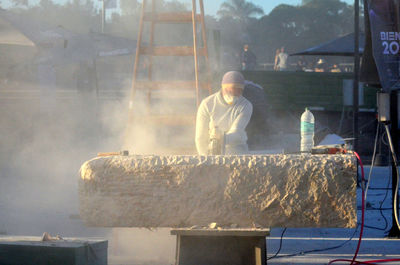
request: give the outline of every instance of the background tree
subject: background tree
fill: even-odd
[[[275,50],[284,45],[289,53],[301,50],[320,43],[328,41],[353,31],[353,6],[339,0],[303,0],[302,5],[296,6],[282,4],[274,8],[270,13],[265,15],[261,8],[246,0],[226,0],[220,7],[216,17],[208,16],[206,22],[210,41],[211,33],[215,30],[219,30],[221,38],[221,58],[224,53],[233,58],[239,55],[243,44],[248,43],[251,49],[256,53],[258,62],[272,62]],[[100,11],[93,1],[87,0],[74,0],[61,4],[52,0],[41,0],[37,5],[27,4],[29,0],[11,0],[13,4],[12,9],[23,16],[27,16],[55,26],[61,25],[67,29],[84,34],[91,30],[101,32],[101,18]],[[107,22],[106,32],[111,34],[134,39],[137,38],[141,5],[141,0],[120,0],[120,12],[114,12]],[[191,25],[182,25],[169,26],[165,25],[157,25],[156,43],[165,40],[170,43],[159,43],[173,45],[172,41],[191,45]],[[184,4],[179,0],[157,0],[157,9],[165,11],[181,11],[191,9],[191,5]]]
[[[313,0],[302,0],[302,5],[308,4],[308,3],[312,1]]]
[[[221,18],[226,17],[230,17],[240,22],[241,23],[248,23],[249,19],[252,17],[265,14],[262,8],[257,6],[252,3],[245,0],[229,0],[221,4],[220,8],[217,13]]]
[[[120,0],[120,4],[121,14],[123,16],[129,16],[138,14],[139,11],[141,6],[138,2],[137,0]]]
[[[250,44],[250,49],[252,49],[254,42],[249,33],[257,19],[257,17],[263,15],[264,13],[263,9],[246,0],[227,0],[226,2],[222,3],[217,13],[219,20],[219,26],[221,30],[221,42],[223,46],[222,59],[224,62],[229,61],[228,65],[240,65],[239,58],[243,44]]]
[[[11,4],[15,7],[27,7],[29,3],[28,4],[28,0],[11,0]]]
[[[262,17],[253,23],[250,28],[251,30],[249,34],[254,41],[256,45],[257,54],[261,61],[272,62],[274,55],[276,49],[284,45],[287,51],[291,53],[325,42],[346,34],[353,32],[353,7],[339,0],[311,0],[299,6],[280,5],[273,9],[269,14]]]

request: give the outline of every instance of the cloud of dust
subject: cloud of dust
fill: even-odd
[[[144,264],[150,260],[153,264],[172,263],[175,246],[174,239],[165,229],[154,232],[139,229],[127,228],[106,229],[85,227],[81,220],[77,216],[79,212],[77,179],[80,166],[86,161],[95,157],[98,152],[110,152],[128,149],[131,154],[195,154],[194,133],[194,119],[196,111],[196,99],[193,87],[185,92],[176,88],[152,92],[148,102],[148,91],[138,89],[133,104],[133,123],[129,123],[129,106],[133,57],[124,58],[109,58],[98,60],[97,70],[98,94],[94,88],[77,89],[77,79],[82,70],[77,63],[71,66],[32,65],[28,73],[19,71],[0,88],[0,198],[0,234],[13,235],[30,235],[39,236],[44,232],[65,237],[78,237],[101,236],[110,239],[110,255]],[[161,58],[153,58],[153,79],[157,81],[166,80],[194,80],[194,66],[193,57],[179,58],[166,56]],[[186,27],[179,25],[178,29],[170,30],[165,27],[156,28],[155,45],[192,45],[191,24]],[[138,80],[144,80],[149,76],[146,67],[150,60],[142,58],[138,75]],[[150,123],[150,116],[162,118],[168,117],[170,126],[156,120]],[[180,117],[192,116],[192,122],[181,124]],[[33,76],[30,82],[23,81],[26,74]],[[204,62],[201,58],[200,69],[204,72]],[[213,72],[221,71],[212,63]],[[150,42],[147,34],[144,39],[144,43]],[[202,91],[203,96],[207,95],[207,91]]]
[[[32,64],[27,71],[17,70],[0,89],[0,182],[0,234],[11,235],[41,236],[43,232],[64,237],[88,237],[99,236],[109,239],[110,256],[122,258],[125,262],[138,262],[142,264],[150,260],[154,264],[173,264],[175,246],[174,237],[169,235],[169,231],[161,230],[152,231],[130,228],[87,228],[79,218],[78,185],[78,172],[81,165],[86,161],[95,157],[98,152],[110,152],[128,149],[131,154],[142,154],[195,153],[194,144],[194,123],[190,126],[155,126],[151,123],[133,122],[130,131],[125,130],[129,124],[128,110],[133,60],[131,56],[124,58],[104,58],[97,61],[98,94],[93,86],[94,81],[83,74],[85,65],[78,62],[68,65]],[[195,116],[196,102],[193,91],[186,93],[173,89],[165,92],[153,91],[151,99],[151,114],[171,116],[172,123],[176,123],[177,117],[182,114]],[[193,79],[193,58],[178,59],[165,57],[162,61],[154,57],[154,79],[187,80]],[[138,91],[134,103],[134,121],[146,119],[148,108],[146,91]],[[170,38],[164,45],[171,45],[175,42],[184,41],[191,38],[190,34],[183,34],[181,40],[176,32],[172,32]],[[147,74],[146,70],[140,70],[139,77],[143,79]],[[27,74],[32,77],[29,81],[24,80]],[[79,84],[78,78],[83,78],[85,82]],[[1,77],[0,82],[5,83],[6,77]],[[87,88],[86,80],[91,84]]]
[[[127,95],[130,86],[124,87],[110,94],[105,88],[97,96],[95,91],[79,91],[74,86],[76,81],[72,76],[70,85],[60,86],[57,82],[43,83],[28,83],[20,82],[17,75],[16,80],[9,81],[10,89],[5,89],[0,92],[1,109],[0,126],[0,212],[0,234],[11,235],[41,236],[43,232],[64,237],[87,237],[100,236],[110,240],[110,255],[123,256],[129,260],[152,260],[158,252],[157,262],[171,262],[175,245],[173,237],[164,232],[151,231],[136,229],[124,229],[122,233],[114,232],[120,229],[86,228],[79,218],[78,187],[78,172],[81,165],[86,161],[95,157],[98,152],[120,151],[123,145],[128,113]],[[155,144],[157,138],[138,126],[133,137],[135,148],[129,150],[133,153],[156,153]],[[57,76],[67,69],[59,67],[55,71]],[[143,251],[144,246],[149,247],[151,244],[154,248]],[[56,91],[49,92],[49,88]],[[117,245],[118,249],[112,245]]]

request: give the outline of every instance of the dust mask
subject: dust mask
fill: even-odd
[[[237,101],[239,97],[238,96],[234,96],[230,94],[227,93],[223,95],[223,97],[226,103],[230,105],[234,105]]]

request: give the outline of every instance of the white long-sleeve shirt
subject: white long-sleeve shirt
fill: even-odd
[[[245,152],[248,150],[247,141],[247,136],[245,129],[251,117],[253,108],[252,104],[242,96],[240,96],[236,103],[231,105],[227,104],[223,98],[221,90],[218,92],[213,94],[203,100],[198,109],[196,121],[196,132],[195,141],[198,154],[203,155],[207,155],[210,138],[210,130],[217,126],[220,131],[225,133],[225,146],[226,154],[240,154]]]

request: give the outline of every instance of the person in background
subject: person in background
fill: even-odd
[[[275,53],[274,62],[274,69],[275,71],[279,71],[278,62],[279,59],[278,59],[280,51],[280,49],[277,49]]]
[[[245,84],[244,76],[239,72],[235,71],[229,71],[222,77],[221,90],[209,96],[202,101],[197,111],[195,141],[197,151],[199,155],[208,155],[210,139],[216,135],[223,135],[225,139],[225,154],[245,154],[248,150],[246,128],[252,115],[253,107],[251,103],[245,98],[242,95]]]
[[[288,55],[285,51],[284,47],[281,47],[280,52],[278,55],[277,68],[278,66],[279,71],[286,71],[287,69],[287,65]]]
[[[328,69],[326,69],[326,64],[325,60],[321,58],[321,60],[320,58],[316,64],[314,71],[317,72],[324,72]]]
[[[265,90],[262,86],[249,80],[245,80],[245,87],[242,96],[251,102],[253,109],[251,118],[246,128],[246,132],[248,137],[247,143],[250,151],[255,151],[268,149],[269,145],[268,141],[270,140],[271,126],[268,118],[270,117],[270,106],[268,102]]]
[[[332,69],[331,67],[330,72],[338,73],[342,71],[341,70],[338,66],[337,64],[333,64]]]
[[[244,45],[243,50],[241,56],[241,58],[242,70],[246,71],[250,71],[255,69],[256,63],[256,57],[254,53],[250,50],[248,44]]]
[[[301,56],[298,60],[296,64],[296,71],[301,72],[301,71],[305,71],[306,67],[306,62],[305,62],[303,57]]]

